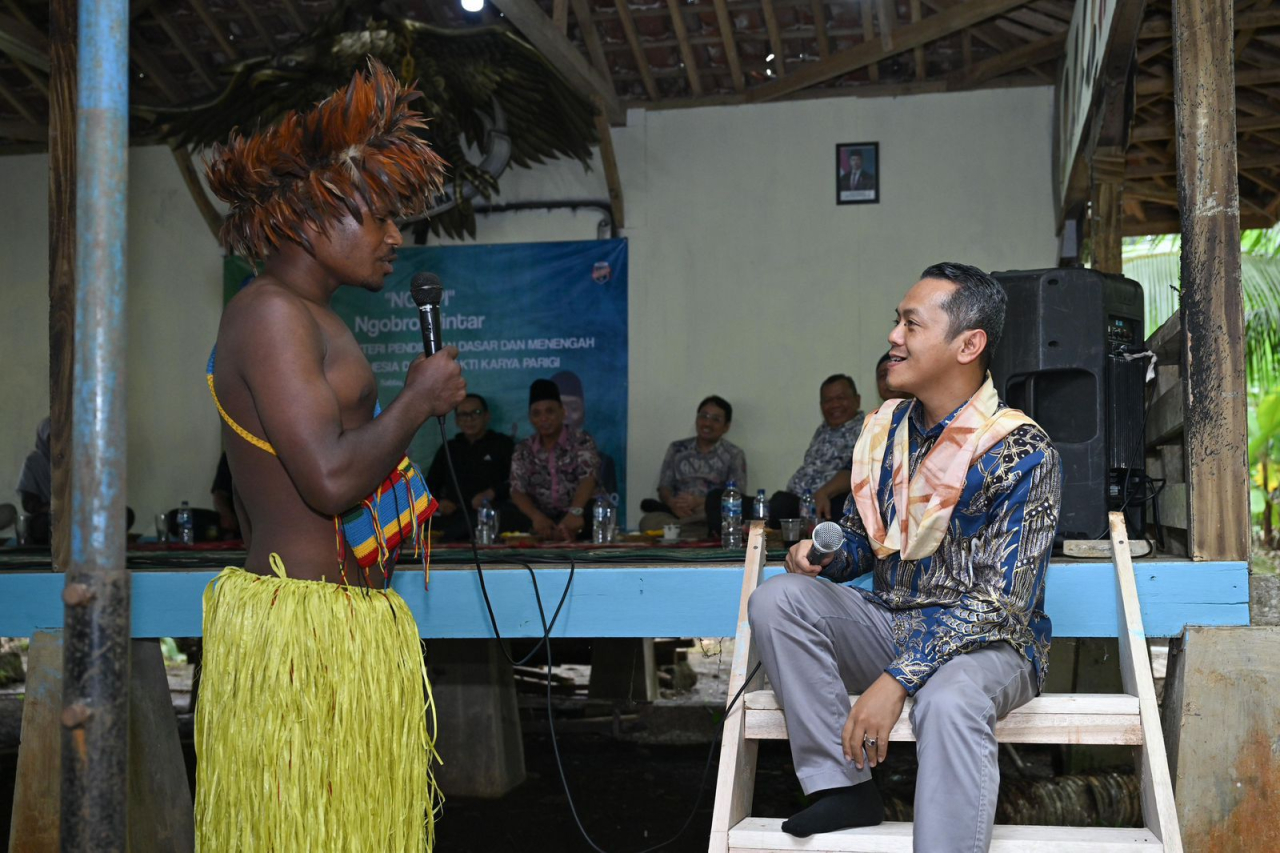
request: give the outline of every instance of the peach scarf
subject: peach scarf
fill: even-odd
[[[920,463],[915,475],[909,478],[910,456],[909,444],[910,428],[905,421],[916,401],[912,401],[894,438],[892,461],[895,517],[887,525],[881,513],[877,497],[880,473],[888,447],[894,412],[903,400],[889,400],[867,417],[852,457],[852,493],[875,554],[881,559],[899,551],[903,560],[919,560],[934,554],[948,529],[950,517],[962,493],[969,467],[1016,428],[1035,421],[1017,409],[1001,408],[989,373],[980,389],[958,412]]]

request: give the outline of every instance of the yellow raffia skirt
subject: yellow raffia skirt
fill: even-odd
[[[196,806],[196,853],[299,853],[329,851],[348,853],[422,853],[432,848],[435,816],[441,800],[432,776],[434,715],[415,619],[398,593],[352,589],[329,583],[288,578],[277,555],[271,555],[276,577],[260,576],[235,567],[223,570],[204,593],[204,644],[202,677],[196,716],[197,787]]]

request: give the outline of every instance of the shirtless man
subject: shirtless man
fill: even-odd
[[[291,114],[250,140],[237,136],[212,156],[209,186],[232,207],[223,232],[229,250],[262,261],[262,273],[226,306],[208,381],[222,418],[238,516],[248,549],[246,565],[224,569],[204,594],[204,677],[197,713],[196,849],[208,851],[326,850],[423,853],[431,846],[438,797],[429,772],[434,743],[427,729],[425,677],[418,628],[405,601],[387,585],[400,545],[425,548],[425,521],[436,505],[404,451],[423,422],[454,409],[466,394],[454,348],[411,362],[402,392],[378,415],[376,379],[353,335],[328,304],[339,286],[378,291],[391,271],[402,239],[393,218],[418,212],[440,188],[444,166],[414,131],[424,123],[407,105],[415,94],[373,60],[368,71],[304,115]]]

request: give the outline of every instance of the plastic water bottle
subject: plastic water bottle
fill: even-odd
[[[805,489],[800,504],[800,514],[803,521],[803,533],[807,536],[811,533],[816,523],[816,506],[812,494],[812,489]]]
[[[195,541],[193,519],[191,510],[188,501],[183,500],[181,504],[176,519],[181,543],[185,545],[194,545]]]
[[[768,503],[764,489],[759,489],[754,501],[753,514],[753,519],[758,520],[766,520],[768,517]]]
[[[743,519],[742,514],[742,496],[734,480],[728,480],[721,499],[722,529],[722,547],[726,549],[737,549],[743,547],[742,528]]]
[[[487,498],[483,500],[482,505],[477,514],[477,536],[478,544],[485,545],[493,545],[496,539],[497,529],[496,511],[491,505],[490,500]]]
[[[596,496],[593,511],[592,540],[594,544],[611,544],[613,537],[614,529],[616,525],[613,502],[609,495],[600,490]]]

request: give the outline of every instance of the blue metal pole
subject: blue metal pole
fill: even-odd
[[[73,386],[71,551],[63,597],[65,605],[61,827],[62,851],[125,851],[127,846],[127,795],[130,587],[125,562],[126,528],[125,250],[128,123],[128,0],[80,0],[78,25],[76,322]]]

